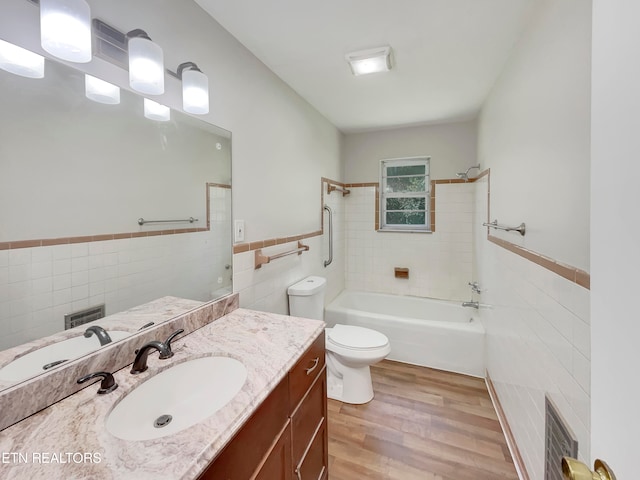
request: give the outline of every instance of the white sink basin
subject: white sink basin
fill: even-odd
[[[154,439],[170,435],[187,428],[207,418],[225,406],[241,389],[247,378],[246,368],[242,362],[229,357],[215,356],[200,358],[181,363],[159,373],[140,385],[123,398],[108,415],[106,421],[106,429],[113,435],[124,440],[135,441]]]
[[[22,381],[47,371],[43,369],[44,365],[63,360],[72,360],[78,358],[101,348],[98,338],[94,335],[88,338],[81,334],[76,337],[71,338],[39,348],[16,359],[0,369],[0,382],[6,382],[10,383]],[[114,342],[115,341],[131,336],[132,332],[113,330],[108,330],[107,332]]]

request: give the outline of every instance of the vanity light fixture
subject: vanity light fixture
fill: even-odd
[[[43,49],[53,55],[64,60],[77,63],[86,63],[92,60],[91,14],[89,5],[83,0],[40,0],[40,22],[41,44]]]
[[[127,33],[128,44],[129,76],[130,86],[135,90],[142,93],[150,95],[159,95],[164,93],[164,68],[163,51],[161,47],[153,42],[144,30],[137,29]]]
[[[349,63],[353,74],[356,76],[387,71],[391,70],[391,58],[390,60],[391,48],[388,46],[387,46],[353,52],[346,54],[345,58]]]
[[[120,103],[120,88],[110,83],[85,73],[85,94],[87,98],[99,103],[115,105]]]
[[[44,57],[25,49],[0,39],[0,68],[14,74],[30,78],[44,78]]]
[[[160,104],[152,100],[144,98],[144,116],[147,118],[152,120],[165,122],[170,120],[170,108],[166,106]]]
[[[209,113],[209,97],[208,78],[198,67],[194,62],[186,62],[179,65],[177,69],[177,76],[182,80],[183,108],[186,112],[200,115]]]

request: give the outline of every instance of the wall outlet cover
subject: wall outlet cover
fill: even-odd
[[[244,241],[245,235],[245,224],[244,220],[235,220],[234,223],[234,242],[240,242]]]

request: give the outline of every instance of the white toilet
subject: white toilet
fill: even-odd
[[[327,383],[328,397],[333,399],[352,404],[362,404],[371,401],[374,396],[369,366],[383,360],[390,352],[390,345],[387,337],[381,333],[371,329],[361,327],[337,324],[332,325],[328,322],[325,332],[326,343]],[[295,316],[323,320],[324,314],[324,294],[326,286],[326,279],[318,276],[310,276],[289,287],[288,290],[290,314]]]

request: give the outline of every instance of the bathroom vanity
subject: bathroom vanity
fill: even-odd
[[[155,353],[148,357],[148,371],[133,376],[128,366],[114,373],[114,379],[120,386],[111,393],[97,396],[98,384],[94,384],[0,432],[0,452],[13,454],[0,463],[0,477],[4,479],[40,478],[60,479],[79,478],[114,479],[202,479],[273,480],[326,479],[328,475],[324,322],[240,309],[236,310],[173,342],[174,357],[161,361]],[[133,441],[119,438],[108,431],[106,420],[116,405],[147,380],[177,365],[208,356],[229,357],[243,363],[247,371],[246,382],[235,396],[212,415],[187,428],[156,438]],[[204,370],[201,374],[202,383],[213,377]],[[188,392],[175,391],[178,397]],[[173,417],[181,415],[179,408]]]
[[[273,480],[305,479],[322,480],[328,478],[328,457],[326,376],[325,365],[325,337],[323,332],[317,338],[222,452],[201,476],[200,480],[239,479]]]

